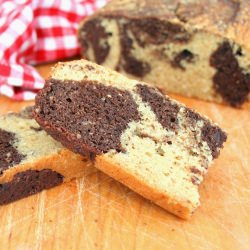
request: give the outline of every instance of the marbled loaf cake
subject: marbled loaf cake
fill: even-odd
[[[238,107],[249,100],[250,84],[250,0],[204,0],[200,1],[192,0],[113,0],[106,6],[80,24],[78,34],[83,56],[90,60],[119,71],[130,77],[153,83],[158,87],[166,91],[183,95],[221,103],[226,103],[232,106]]]
[[[33,114],[30,107],[19,113],[10,113],[0,117],[0,205],[4,205],[39,192],[45,189],[48,189],[78,177],[83,176],[84,170],[87,165],[92,163],[89,160],[79,155],[73,153],[63,147],[60,143],[56,141],[44,132],[31,116]]]
[[[198,187],[203,180],[203,177],[214,158],[218,156],[223,143],[226,139],[226,134],[216,125],[192,110],[164,95],[155,88],[136,80],[130,80],[118,73],[84,60],[57,64],[46,84],[36,98],[36,103],[34,111],[34,116],[38,123],[54,138],[73,151],[89,157],[94,160],[95,166],[140,194],[178,216],[187,219],[199,205],[199,196]]]

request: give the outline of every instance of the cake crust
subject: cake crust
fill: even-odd
[[[227,0],[229,1],[219,0],[212,1],[210,0],[196,1],[190,0],[186,1],[182,0],[137,0],[133,1],[129,0],[113,0],[93,15],[97,16],[101,15],[106,16],[122,16],[132,18],[155,18],[163,20],[169,20],[190,27],[194,30],[203,30],[209,33],[212,33],[232,40],[250,50],[249,39],[250,41],[250,5],[248,0]]]
[[[145,198],[153,202],[161,207],[166,210],[179,217],[183,219],[189,219],[197,207],[188,202],[185,200],[182,201],[176,200],[172,197],[166,195],[165,193],[150,186],[141,179],[136,177],[136,176],[120,167],[117,163],[111,161],[104,156],[96,156],[95,166],[102,171],[116,180],[120,182]]]

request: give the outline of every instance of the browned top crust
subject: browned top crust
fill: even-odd
[[[250,49],[250,0],[132,0],[111,0],[104,8],[100,10],[94,15],[123,16],[132,18],[153,17],[164,20],[168,20],[176,23],[180,23],[187,28],[194,30],[203,30],[229,39],[239,44],[247,49]]]

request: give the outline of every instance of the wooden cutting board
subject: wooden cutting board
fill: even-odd
[[[216,160],[200,189],[201,199],[201,206],[189,221],[184,221],[173,216],[97,170],[92,168],[87,168],[83,178],[41,193],[6,206],[0,207],[0,249],[16,249],[20,250],[39,249],[119,249],[123,250],[130,249],[227,249],[250,249],[250,105],[246,106],[244,110],[238,110],[228,107],[176,96],[172,96],[180,101],[206,115],[221,125],[227,132],[229,137],[224,149],[221,154],[220,158]],[[19,102],[13,102],[4,97],[0,97],[0,114],[5,113],[10,110],[17,111],[22,107],[31,103]],[[48,75],[50,65],[38,67],[44,78]]]

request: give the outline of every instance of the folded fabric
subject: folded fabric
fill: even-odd
[[[41,1],[37,0],[14,0],[10,1],[2,0],[0,7],[0,93],[16,100],[29,100],[34,99],[36,93],[44,84],[44,80],[39,74],[31,65],[59,60],[79,54],[79,48],[76,35],[78,24],[85,17],[90,15],[97,9],[103,6],[108,0],[45,0]]]

